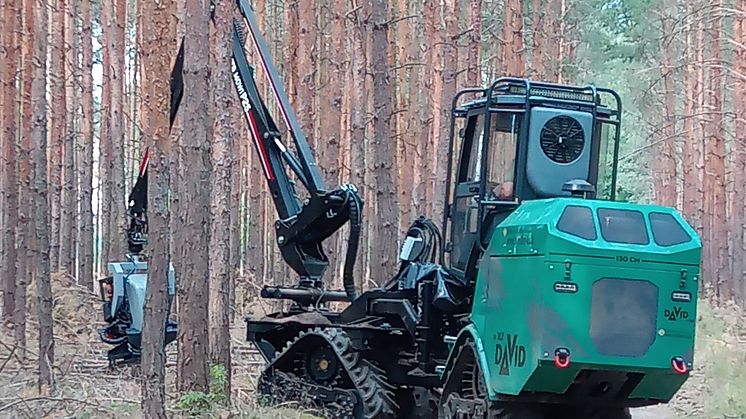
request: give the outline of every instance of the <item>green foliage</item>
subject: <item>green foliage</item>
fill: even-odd
[[[228,376],[226,367],[221,364],[213,365],[210,370],[210,393],[216,402],[226,404],[230,398],[225,392],[228,386]]]
[[[225,366],[220,365],[213,365],[210,369],[210,380],[208,393],[197,391],[190,391],[183,394],[176,404],[176,408],[189,415],[202,417],[209,416],[215,413],[218,408],[228,404],[229,398],[225,391],[227,387],[227,371]]]

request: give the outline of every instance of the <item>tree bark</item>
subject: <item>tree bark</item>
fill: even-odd
[[[64,50],[65,104],[65,129],[63,159],[62,186],[62,203],[60,209],[60,246],[59,265],[61,270],[65,270],[70,275],[75,275],[75,255],[76,249],[75,226],[77,211],[77,180],[75,174],[76,129],[75,123],[78,106],[77,94],[79,90],[75,80],[78,64],[78,53],[75,18],[78,0],[68,0],[64,11],[65,21],[64,37],[65,43]]]
[[[113,14],[111,22],[108,47],[111,61],[110,73],[111,105],[109,114],[111,151],[109,171],[111,186],[111,210],[109,214],[109,236],[103,239],[110,242],[109,258],[123,258],[125,250],[125,233],[127,229],[125,214],[126,210],[124,146],[124,99],[123,94],[125,73],[126,69],[124,60],[125,50],[126,0],[103,0],[113,3]]]
[[[442,37],[442,83],[439,120],[440,129],[436,138],[436,163],[434,173],[436,179],[435,184],[433,204],[431,212],[433,220],[441,220],[443,215],[443,200],[445,196],[445,183],[442,176],[446,175],[449,149],[449,141],[448,137],[451,119],[451,104],[457,88],[457,69],[454,64],[457,60],[457,52],[458,20],[458,9],[457,0],[445,0],[443,14],[445,25],[445,30]]]
[[[296,89],[297,93],[294,106],[298,111],[298,121],[303,131],[306,135],[313,149],[318,150],[318,139],[316,133],[316,108],[315,103],[317,96],[315,78],[318,50],[316,46],[317,35],[316,20],[316,0],[300,0],[298,4],[298,40],[297,61],[292,61],[290,65],[297,68],[298,77]]]
[[[32,106],[33,120],[32,135],[34,142],[33,162],[34,166],[34,215],[36,250],[34,257],[36,268],[35,278],[37,287],[39,332],[38,363],[39,370],[38,389],[41,394],[50,394],[54,388],[53,372],[54,358],[54,342],[52,310],[53,306],[50,271],[50,241],[48,216],[47,159],[47,111],[46,88],[47,32],[47,11],[47,1],[36,0],[34,21],[42,24],[34,24],[33,56],[34,68],[32,87]]]
[[[660,132],[663,137],[659,139],[658,153],[653,158],[654,171],[653,175],[654,195],[656,203],[666,206],[675,207],[677,202],[676,166],[674,144],[676,133],[676,102],[674,81],[673,54],[673,16],[671,16],[674,7],[669,0],[662,0],[661,5],[661,70],[664,89],[664,107],[663,128]]]
[[[532,40],[531,63],[531,77],[537,80],[544,80],[546,77],[546,53],[547,49],[546,44],[548,21],[550,21],[550,16],[552,12],[552,0],[546,1],[532,0]]]
[[[734,143],[734,156],[733,183],[737,188],[733,201],[732,229],[733,235],[732,240],[733,250],[733,274],[734,282],[737,286],[735,292],[742,307],[746,306],[746,255],[746,243],[744,243],[744,237],[746,230],[746,192],[745,188],[746,182],[746,80],[741,77],[735,77],[735,92],[733,108],[736,112],[736,123],[735,127],[736,139]],[[741,12],[735,20],[735,38],[741,45],[734,51],[734,61],[738,73],[746,76],[746,0],[738,0],[736,8]]]
[[[472,86],[479,86],[482,82],[481,72],[482,74],[481,59],[481,43],[482,39],[481,35],[482,27],[482,0],[470,0],[469,17],[471,24],[471,29],[468,40],[467,57],[467,85]]]
[[[553,19],[554,36],[553,48],[554,52],[553,57],[553,73],[552,78],[554,82],[562,83],[563,81],[564,63],[567,58],[567,43],[566,28],[567,26],[565,18],[567,14],[567,4],[569,0],[558,0],[558,4],[554,4],[554,8],[553,13],[556,13],[556,18]]]
[[[445,15],[441,2],[437,2],[434,13],[431,17],[433,24],[434,36],[430,61],[433,67],[432,96],[431,106],[426,112],[432,119],[429,127],[430,131],[428,145],[429,155],[427,159],[430,161],[429,169],[426,173],[428,188],[426,194],[427,206],[424,213],[435,214],[434,209],[440,207],[437,193],[441,184],[438,174],[439,165],[442,160],[441,139],[441,128],[444,123],[442,119],[443,97],[446,68],[444,57],[445,50],[451,47],[445,44],[450,41],[444,34],[446,30],[444,25]],[[457,66],[456,60],[449,62],[448,67]]]
[[[4,227],[2,231],[3,249],[1,257],[2,266],[3,308],[3,317],[7,320],[11,320],[15,309],[16,280],[17,276],[16,265],[17,254],[16,249],[16,229],[19,219],[19,209],[16,158],[17,138],[16,120],[18,113],[17,100],[16,77],[18,58],[18,43],[16,35],[18,31],[17,16],[20,12],[16,7],[17,3],[13,1],[7,1],[0,13],[4,13],[4,20],[2,30],[2,44],[5,50],[5,56],[0,64],[0,79],[3,83],[0,87],[3,91],[2,102],[2,139],[5,167],[5,171],[2,181],[2,187],[4,198]]]
[[[211,188],[209,264],[210,289],[209,332],[210,358],[212,365],[222,365],[226,368],[227,376],[225,394],[230,397],[231,379],[231,341],[229,325],[230,317],[230,294],[231,276],[230,253],[231,223],[231,156],[234,133],[231,109],[236,105],[234,101],[234,89],[232,85],[231,59],[232,21],[231,16],[232,2],[228,0],[217,1],[215,13],[215,33],[213,44],[215,61],[212,82],[214,109],[221,111],[215,114],[211,159],[212,171],[210,178]]]
[[[711,3],[712,23],[712,35],[711,44],[709,48],[711,66],[709,71],[707,100],[711,120],[707,125],[706,149],[705,200],[706,216],[710,224],[706,230],[710,240],[705,244],[711,247],[712,269],[705,273],[715,281],[717,293],[722,302],[732,298],[732,282],[727,267],[727,231],[726,214],[725,167],[724,163],[725,149],[722,94],[724,87],[721,69],[722,61],[720,38],[722,30],[721,0],[716,0]]]
[[[699,167],[698,163],[701,157],[701,142],[697,140],[695,120],[695,110],[697,106],[696,92],[697,86],[697,65],[702,65],[695,63],[695,36],[693,36],[694,28],[686,31],[685,46],[685,57],[686,63],[684,75],[684,111],[683,130],[684,140],[682,160],[683,178],[683,213],[689,223],[701,232],[701,219],[698,211],[703,201],[702,191],[698,181],[699,173]],[[684,1],[685,5],[687,26],[691,28],[693,24],[692,6],[690,1]]]
[[[434,186],[434,163],[431,157],[435,150],[434,128],[435,123],[434,116],[439,114],[435,111],[435,102],[441,100],[436,91],[436,80],[438,76],[435,72],[435,68],[438,62],[438,40],[440,24],[440,2],[433,0],[425,0],[423,7],[423,28],[424,57],[422,108],[419,124],[421,136],[419,141],[421,157],[421,166],[416,175],[420,174],[419,178],[415,178],[415,191],[412,196],[414,205],[414,211],[418,214],[424,214],[429,213],[430,208],[428,204],[433,202],[432,193]]]
[[[50,256],[51,269],[56,272],[59,268],[59,253],[62,186],[62,158],[64,151],[65,127],[65,95],[64,72],[65,63],[64,48],[64,28],[66,0],[57,0],[52,7],[52,12],[50,17],[49,58],[49,88],[51,103],[49,110],[49,138],[50,146],[48,151],[49,165],[49,177],[51,221]]]
[[[374,113],[372,142],[373,158],[373,178],[375,182],[375,225],[373,239],[374,246],[371,250],[371,265],[377,268],[371,272],[373,279],[379,286],[395,274],[398,215],[395,186],[393,180],[393,153],[391,143],[390,119],[391,115],[391,93],[387,67],[388,47],[388,3],[384,0],[371,0],[371,56],[373,84],[373,107]]]
[[[503,35],[505,46],[503,49],[504,55],[503,59],[507,76],[515,76],[520,77],[525,75],[525,64],[523,34],[523,13],[521,0],[506,0],[504,9]]]
[[[174,0],[163,0],[158,2],[142,1],[138,2],[140,25],[142,36],[141,54],[143,67],[142,76],[142,121],[143,137],[150,145],[149,151],[150,157],[148,182],[149,208],[149,247],[151,254],[149,265],[149,285],[146,292],[142,338],[142,410],[145,417],[156,419],[166,419],[166,414],[164,330],[167,317],[167,276],[170,258],[170,223],[169,200],[171,137],[169,131],[170,86],[168,78],[163,76],[170,73],[172,57],[176,50],[176,25],[174,17],[176,6]]]
[[[424,108],[424,101],[429,100],[428,96],[421,94],[423,87],[423,76],[428,66],[420,48],[423,34],[419,29],[419,24],[414,23],[409,30],[409,35],[406,39],[407,57],[407,62],[412,63],[423,62],[421,66],[413,66],[408,69],[408,74],[407,94],[409,102],[407,121],[407,138],[403,138],[405,155],[414,156],[423,163],[410,165],[412,173],[411,178],[412,188],[404,188],[409,199],[407,201],[401,200],[399,205],[406,207],[409,213],[414,213],[413,215],[423,215],[420,198],[424,196],[423,171],[427,168],[423,167],[430,162],[426,155],[425,145],[421,141],[427,139],[422,123]],[[419,15],[424,11],[420,8],[419,2],[411,2],[410,14]],[[404,228],[410,226],[405,223]]]
[[[368,109],[366,93],[363,88],[366,80],[366,71],[368,64],[365,43],[365,22],[361,10],[356,9],[351,15],[351,30],[352,36],[349,43],[351,70],[350,84],[346,90],[352,92],[349,104],[350,110],[350,140],[351,148],[350,167],[353,182],[360,191],[361,196],[365,196],[368,187],[365,183],[366,163],[366,117]],[[365,245],[368,235],[367,229],[363,229],[360,240],[362,250],[358,256],[355,268],[355,277],[362,281],[365,276],[368,250]],[[363,211],[364,220],[369,214],[370,202],[367,202]],[[361,284],[357,284],[359,289]]]
[[[32,83],[34,70],[33,66],[34,2],[30,1],[23,1],[22,78],[21,144],[19,159],[19,167],[20,205],[18,234],[17,275],[15,301],[15,310],[13,316],[13,323],[15,343],[19,349],[19,358],[24,362],[26,358],[26,327],[27,305],[27,287],[31,281],[33,269],[31,263],[33,259],[32,235],[33,231],[33,220],[32,159],[34,145],[32,139]]]
[[[110,221],[113,201],[112,190],[112,147],[110,123],[111,101],[111,50],[107,47],[101,49],[102,60],[101,103],[99,110],[99,145],[100,149],[99,166],[99,196],[101,204],[98,219],[100,229],[101,249],[100,262],[101,274],[106,274],[106,265],[111,257],[111,244],[120,239],[115,231],[111,231]],[[102,30],[102,45],[108,46],[112,35],[112,29],[113,13],[111,0],[102,0],[100,4],[100,23]]]
[[[180,140],[180,148],[178,169],[180,198],[178,202],[179,234],[185,240],[180,240],[178,248],[179,255],[177,269],[180,274],[179,302],[180,312],[178,377],[177,381],[179,390],[183,392],[194,390],[208,392],[208,319],[209,269],[208,262],[210,194],[210,151],[209,146],[212,135],[207,103],[204,99],[210,95],[209,76],[209,0],[186,0],[185,36],[184,85],[189,88],[185,91],[181,109],[185,133]]]
[[[92,75],[93,67],[91,19],[91,4],[87,1],[81,1],[82,27],[82,61],[83,65],[82,78],[82,110],[80,122],[80,134],[79,139],[82,145],[82,159],[78,163],[80,170],[80,211],[81,225],[80,233],[81,241],[78,261],[79,271],[79,279],[88,289],[93,290],[94,254],[94,231],[93,227],[94,223],[92,203],[93,173],[93,136],[94,132],[93,119],[93,84]]]

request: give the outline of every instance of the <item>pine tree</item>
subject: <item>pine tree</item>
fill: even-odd
[[[180,137],[178,169],[178,199],[176,206],[178,221],[178,248],[174,249],[179,254],[176,267],[181,279],[179,290],[180,323],[179,336],[178,386],[181,391],[208,391],[208,332],[209,268],[208,264],[210,193],[210,143],[212,136],[212,124],[209,119],[208,102],[205,98],[210,98],[209,77],[209,0],[186,0],[186,11],[184,49],[184,96],[180,111],[185,134]]]
[[[166,74],[170,73],[170,64],[176,52],[176,23],[174,17],[176,5],[174,0],[164,0],[159,2],[139,1],[138,5],[142,38],[141,52],[143,69],[142,74],[142,131],[144,140],[149,144],[150,161],[148,169],[148,208],[149,248],[151,256],[149,263],[149,278],[143,314],[142,347],[142,409],[145,417],[156,419],[166,418],[165,367],[164,335],[167,316],[167,282],[170,260],[170,221],[169,202],[170,168],[168,156],[171,152],[169,126],[170,87]]]
[[[39,372],[38,385],[40,393],[47,394],[52,392],[55,384],[53,379],[54,351],[53,316],[52,318],[53,301],[50,271],[50,228],[48,220],[47,145],[47,105],[46,92],[47,24],[34,24],[33,52],[32,111],[33,116],[32,135],[34,143],[33,159],[34,171],[33,182],[34,198],[35,252],[33,260],[36,267],[35,280],[37,289],[39,334],[38,360]],[[35,3],[34,22],[48,22],[47,1],[38,0]]]

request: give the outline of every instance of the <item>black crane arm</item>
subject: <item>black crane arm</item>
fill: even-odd
[[[148,224],[147,211],[147,192],[149,156],[149,149],[146,147],[141,161],[137,179],[128,197],[128,215],[130,219],[130,223],[127,232],[128,251],[132,255],[139,255],[147,243]],[[183,83],[181,77],[181,72],[172,72],[170,79],[170,88],[171,92],[170,103],[170,123],[169,128],[172,128],[183,94]],[[184,51],[183,43],[182,43],[177,54],[174,69],[183,67]]]
[[[327,190],[307,140],[301,129],[280,79],[279,73],[271,60],[268,49],[251,8],[246,0],[235,0],[248,31],[245,35],[253,43],[284,123],[297,155],[283,141],[283,136],[260,93],[254,75],[254,69],[248,61],[244,48],[243,32],[239,21],[234,20],[232,42],[232,76],[245,118],[248,124],[261,167],[266,180],[279,217],[275,224],[277,244],[284,259],[299,276],[299,288],[324,288],[322,277],[329,263],[323,248],[323,241],[338,230],[347,222],[351,222],[350,234],[345,263],[343,281],[348,299],[355,300],[357,293],[352,276],[360,236],[362,201],[354,186],[347,184],[333,190]],[[171,110],[172,120],[177,113],[183,91],[183,41],[172,72],[172,95]],[[301,202],[287,168],[291,171],[307,191],[307,197]]]

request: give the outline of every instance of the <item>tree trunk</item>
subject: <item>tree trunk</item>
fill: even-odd
[[[34,69],[32,88],[32,106],[33,120],[32,135],[34,143],[33,161],[34,165],[34,215],[36,250],[33,260],[36,266],[35,280],[36,280],[38,303],[39,340],[38,355],[39,370],[38,389],[41,394],[50,394],[54,388],[53,374],[54,356],[54,342],[52,310],[53,306],[50,272],[50,244],[48,214],[47,169],[47,111],[46,88],[47,32],[47,9],[47,1],[37,0],[35,10],[34,21],[39,23],[34,25],[33,55]]]
[[[315,0],[300,0],[298,8],[298,40],[297,61],[291,61],[290,65],[297,68],[298,77],[296,89],[297,93],[294,106],[297,110],[298,118],[301,128],[309,140],[312,149],[318,150],[318,139],[316,135],[315,110],[315,102],[317,96],[315,78],[318,50],[315,45],[317,36]]]
[[[430,162],[429,169],[426,173],[428,189],[426,196],[427,205],[425,210],[427,214],[434,214],[433,209],[440,207],[437,193],[441,184],[438,174],[439,165],[442,160],[441,136],[443,97],[445,73],[444,53],[450,46],[444,43],[451,41],[444,35],[446,31],[444,24],[445,12],[440,4],[436,4],[435,13],[431,17],[433,21],[434,36],[431,56],[430,57],[433,68],[432,97],[431,107],[425,112],[432,118],[431,122],[428,146],[429,154],[427,158]],[[448,67],[457,66],[457,61],[451,61]]]
[[[234,89],[232,85],[231,59],[232,22],[231,15],[232,3],[226,0],[217,3],[215,14],[215,24],[216,28],[213,44],[215,62],[213,66],[212,86],[214,109],[219,110],[215,115],[211,162],[213,170],[210,176],[211,188],[209,263],[210,291],[209,330],[210,358],[212,365],[221,365],[225,367],[227,374],[225,393],[230,398],[231,356],[231,339],[229,326],[230,316],[230,294],[231,276],[230,253],[231,223],[231,160],[233,137],[232,114],[229,110],[236,106]]]
[[[369,185],[365,185],[366,161],[366,138],[365,134],[367,109],[367,97],[363,88],[365,84],[368,62],[366,53],[364,21],[361,10],[355,10],[351,17],[351,28],[352,36],[349,43],[351,67],[350,85],[346,90],[351,92],[350,107],[350,136],[351,152],[350,163],[352,181],[364,197]],[[368,249],[365,245],[369,233],[367,229],[363,229],[360,240],[362,250],[358,256],[355,271],[355,277],[364,281]],[[363,213],[364,220],[369,215],[371,203],[367,201]],[[364,283],[357,284],[359,289]]]
[[[482,27],[482,0],[470,0],[469,17],[472,27],[468,37],[467,60],[467,86],[478,86],[482,83],[481,50],[481,43],[482,39],[481,35]]]
[[[65,126],[65,95],[64,72],[65,63],[64,48],[64,28],[66,0],[57,0],[56,3],[50,3],[52,12],[49,17],[51,30],[49,40],[50,49],[49,54],[49,91],[51,102],[48,121],[49,125],[49,138],[50,146],[47,154],[49,161],[49,178],[51,219],[50,256],[51,269],[56,272],[59,268],[59,255],[62,184],[62,156],[64,152]]]
[[[663,137],[659,139],[658,151],[653,158],[653,165],[654,169],[653,180],[655,201],[661,205],[675,207],[677,202],[676,166],[674,144],[676,133],[676,104],[674,80],[673,55],[673,18],[670,14],[674,8],[669,0],[663,0],[661,4],[661,30],[661,70],[664,89],[664,107],[663,128],[660,132]]]
[[[550,21],[550,16],[552,12],[552,0],[547,1],[533,0],[532,5],[532,40],[531,63],[531,77],[537,80],[544,80],[546,77],[546,53],[547,49],[546,44],[548,21]]]
[[[458,9],[457,0],[445,0],[443,14],[445,25],[445,31],[442,38],[442,58],[440,62],[443,63],[442,80],[439,121],[440,128],[436,141],[436,163],[434,173],[435,179],[435,186],[433,204],[431,213],[434,220],[441,220],[443,215],[443,201],[445,197],[445,183],[442,176],[446,175],[449,149],[449,142],[448,138],[451,118],[451,104],[457,88],[457,69],[455,65],[457,58],[457,48],[456,44],[458,33]]]
[[[183,392],[194,390],[208,392],[208,315],[209,271],[208,260],[210,195],[210,153],[209,146],[212,135],[207,103],[204,99],[210,95],[209,76],[209,0],[186,0],[184,85],[189,88],[185,90],[181,109],[185,135],[180,140],[178,172],[179,178],[178,222],[180,241],[178,247],[179,255],[177,269],[182,279],[179,290],[180,323],[179,336],[178,389]]]
[[[373,109],[375,113],[373,117],[372,156],[373,177],[375,184],[375,226],[373,230],[371,256],[371,265],[377,268],[371,272],[373,280],[380,286],[395,274],[398,219],[398,210],[396,202],[396,192],[393,180],[393,153],[391,142],[390,120],[391,116],[391,93],[387,67],[388,47],[388,3],[384,0],[372,0],[371,5],[371,56],[373,84]]]
[[[706,146],[707,150],[706,158],[705,191],[705,206],[710,224],[706,230],[710,240],[705,244],[711,246],[712,268],[707,274],[715,281],[717,294],[722,301],[732,298],[732,280],[727,271],[727,229],[726,218],[725,167],[724,163],[725,149],[722,94],[724,86],[721,69],[722,61],[720,38],[722,30],[721,0],[716,0],[711,3],[712,23],[712,35],[711,44],[708,50],[710,54],[711,67],[708,82],[708,107],[711,122],[707,124]]]
[[[172,57],[176,50],[176,25],[174,17],[176,6],[174,0],[163,0],[159,2],[138,1],[140,25],[142,36],[141,54],[143,67],[142,76],[142,136],[150,144],[149,153],[150,157],[148,182],[149,208],[149,247],[151,254],[149,265],[149,284],[146,295],[142,336],[142,410],[145,417],[156,419],[166,419],[164,328],[168,314],[167,275],[170,259],[170,226],[169,197],[171,140],[169,123],[170,88],[168,78],[162,75],[170,73]]]
[[[78,51],[75,18],[78,0],[68,0],[65,11],[65,26],[64,37],[65,41],[64,54],[65,68],[64,72],[65,80],[65,125],[66,123],[64,142],[62,184],[62,202],[60,210],[60,252],[59,261],[60,269],[64,270],[71,275],[75,276],[75,226],[77,211],[77,180],[75,174],[76,131],[75,122],[78,106],[77,94],[79,90],[75,80],[78,64]]]
[[[126,0],[103,0],[107,2],[113,2],[113,17],[110,28],[109,48],[111,63],[110,81],[111,93],[111,106],[109,116],[111,149],[109,178],[111,183],[111,210],[109,214],[109,232],[110,236],[104,239],[110,242],[109,258],[120,259],[124,256],[125,248],[125,233],[127,229],[126,211],[125,180],[124,143],[124,128],[123,119],[124,99],[123,95],[125,70],[125,64],[124,60],[125,48]]]
[[[99,109],[99,145],[100,149],[99,166],[99,179],[100,183],[99,194],[101,205],[98,217],[98,221],[101,233],[97,236],[101,239],[101,253],[100,258],[101,274],[105,274],[107,264],[111,257],[111,244],[120,239],[115,231],[111,231],[109,221],[111,217],[113,199],[112,198],[112,147],[110,123],[111,101],[111,52],[108,48],[101,48],[102,61],[101,102]],[[102,30],[102,45],[108,46],[112,37],[112,27],[113,15],[112,4],[110,0],[102,0],[100,4],[100,23]]]
[[[434,177],[434,164],[432,156],[435,151],[435,140],[433,136],[435,123],[434,116],[439,114],[435,111],[435,102],[440,100],[436,91],[436,80],[438,76],[434,71],[438,61],[437,54],[440,23],[440,2],[435,0],[425,0],[423,6],[423,20],[424,68],[423,72],[422,107],[419,124],[421,136],[419,141],[421,157],[420,169],[416,174],[421,175],[413,181],[416,186],[413,195],[414,211],[418,214],[428,214],[433,201],[432,196]]]
[[[683,213],[689,223],[701,232],[701,221],[698,210],[703,202],[702,190],[698,181],[699,162],[701,154],[701,142],[697,141],[695,119],[695,111],[697,103],[696,94],[696,83],[697,65],[702,65],[695,63],[695,40],[692,34],[695,29],[691,29],[686,32],[685,45],[685,56],[686,64],[684,74],[684,113],[683,130],[684,140],[682,160],[683,178]],[[691,2],[685,0],[687,26],[692,27],[693,19]]]
[[[554,36],[556,40],[554,43],[554,47],[553,81],[560,83],[563,82],[564,63],[567,58],[567,41],[566,26],[567,4],[569,0],[559,0],[559,4],[556,4],[554,12],[558,14],[554,20]]]
[[[736,296],[740,302],[742,307],[746,307],[746,256],[746,243],[744,243],[744,234],[746,230],[746,191],[744,185],[746,185],[746,80],[742,77],[735,77],[735,90],[733,108],[736,112],[736,123],[735,127],[736,139],[734,143],[734,172],[733,183],[737,188],[733,201],[733,214],[730,218],[732,222],[733,264],[733,279],[736,286]],[[738,0],[737,9],[741,12],[738,16],[735,23],[735,39],[740,41],[740,46],[736,47],[733,63],[737,63],[736,71],[742,75],[746,75],[746,0]]]
[[[18,236],[17,271],[15,302],[15,310],[13,316],[13,323],[15,343],[19,349],[19,357],[23,362],[26,358],[26,327],[27,305],[27,287],[31,281],[33,269],[31,263],[33,259],[32,249],[33,217],[32,165],[32,154],[34,145],[32,141],[32,91],[33,69],[34,1],[23,1],[22,70],[22,94],[21,145],[19,159],[20,205]]]
[[[79,279],[88,289],[93,290],[94,249],[93,245],[94,241],[92,197],[93,179],[93,136],[94,132],[93,119],[92,41],[91,20],[91,4],[87,1],[81,1],[82,27],[82,62],[84,67],[82,73],[82,110],[80,122],[80,134],[79,138],[82,145],[82,158],[78,163],[80,170],[80,209],[81,227],[80,231],[81,241],[78,261],[79,271]]]
[[[503,35],[505,46],[503,50],[504,53],[503,62],[506,67],[506,75],[521,77],[525,75],[524,43],[523,40],[523,12],[521,0],[505,0]]]
[[[407,86],[409,102],[407,124],[408,138],[404,139],[405,145],[405,154],[416,158],[422,163],[410,165],[412,171],[411,178],[411,188],[405,188],[409,199],[407,201],[401,200],[399,205],[406,207],[409,213],[418,216],[423,214],[420,198],[424,196],[424,172],[429,161],[426,151],[426,145],[427,135],[424,130],[426,126],[421,123],[424,118],[422,113],[429,114],[429,110],[425,112],[424,102],[430,99],[425,95],[421,94],[423,87],[423,74],[430,69],[420,49],[423,34],[419,29],[419,24],[415,23],[411,25],[409,37],[406,41],[407,55],[407,62],[414,64],[408,70],[409,74],[407,78],[409,82]],[[420,15],[422,11],[418,2],[412,1],[410,13],[414,15]],[[414,66],[419,61],[422,65]],[[410,226],[405,223],[404,228]]]
[[[4,144],[4,150],[0,151],[4,153],[5,173],[2,180],[2,188],[4,196],[4,222],[5,228],[2,229],[3,249],[1,257],[2,267],[1,271],[3,292],[3,317],[7,320],[11,320],[15,309],[16,273],[16,230],[19,220],[19,209],[16,158],[17,138],[16,121],[18,109],[17,104],[16,74],[18,61],[17,16],[20,12],[16,7],[17,2],[7,1],[0,13],[4,13],[4,19],[2,31],[2,44],[5,49],[5,56],[0,65],[0,87],[3,91],[2,102],[2,140],[0,144]]]

